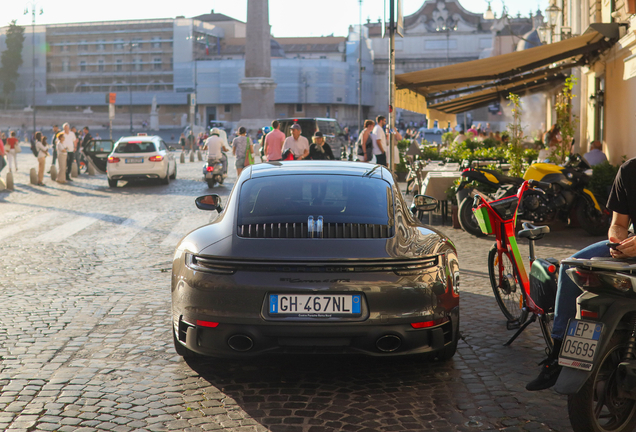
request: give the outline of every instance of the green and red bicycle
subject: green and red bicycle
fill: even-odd
[[[552,258],[544,259],[536,257],[534,243],[550,231],[549,226],[535,226],[527,222],[522,223],[523,229],[515,234],[517,218],[524,193],[530,189],[540,193],[549,188],[550,184],[534,180],[523,181],[516,195],[488,202],[481,194],[476,196],[473,205],[473,211],[483,233],[489,235],[495,234],[496,242],[490,250],[488,256],[488,266],[491,285],[498,304],[508,321],[507,326],[508,330],[519,329],[505,345],[509,345],[532,323],[538,319],[542,333],[549,351],[553,348],[551,333],[558,277],[559,261]],[[530,256],[530,275],[528,276],[517,242],[517,237],[528,239]]]

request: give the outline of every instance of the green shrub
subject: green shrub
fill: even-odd
[[[429,145],[427,146],[421,147],[420,158],[423,160],[436,160],[440,159],[440,154],[437,148],[437,146]]]
[[[402,153],[406,152],[409,148],[411,144],[411,140],[405,140],[398,141],[397,146],[400,153]]]
[[[603,204],[605,204],[609,195],[609,189],[612,185],[620,167],[619,165],[613,165],[606,161],[605,162],[598,164],[593,167],[593,173],[589,184],[589,188],[592,192],[603,200]]]
[[[459,133],[454,131],[448,131],[450,132],[443,133],[442,136],[442,144],[445,146],[450,146],[453,142],[455,138],[459,135]]]

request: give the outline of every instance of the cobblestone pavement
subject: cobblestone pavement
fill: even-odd
[[[478,239],[447,227],[440,227],[458,246],[461,268],[461,339],[456,357],[445,363],[426,362],[421,359],[385,359],[358,357],[290,357],[237,361],[203,359],[186,362],[174,353],[170,331],[169,268],[174,245],[183,234],[215,217],[194,207],[193,198],[209,191],[200,178],[201,162],[180,164],[178,178],[167,187],[151,183],[124,184],[116,189],[108,189],[105,175],[83,176],[64,186],[46,179],[47,187],[28,186],[28,170],[36,160],[25,152],[20,155],[15,192],[0,192],[0,415],[0,430],[89,431],[99,430],[196,431],[391,431],[570,430],[564,398],[552,391],[529,393],[523,387],[537,372],[537,364],[544,355],[539,325],[533,325],[510,347],[501,346],[511,335],[491,293],[485,262],[493,238]],[[561,228],[538,243],[538,255],[562,258],[595,240],[578,229]],[[213,190],[227,197],[233,179]]]

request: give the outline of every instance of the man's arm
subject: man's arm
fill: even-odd
[[[615,250],[610,250],[611,255],[616,258],[632,257],[636,256],[636,237],[628,237],[628,230],[630,222],[630,216],[614,212],[613,212],[612,221],[608,233],[608,238],[610,242],[621,243]]]

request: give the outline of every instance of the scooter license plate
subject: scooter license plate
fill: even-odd
[[[594,361],[601,338],[603,327],[602,323],[581,320],[571,319],[568,324],[567,332],[563,341],[559,358],[559,364],[563,366],[587,371],[591,371],[594,365]]]

